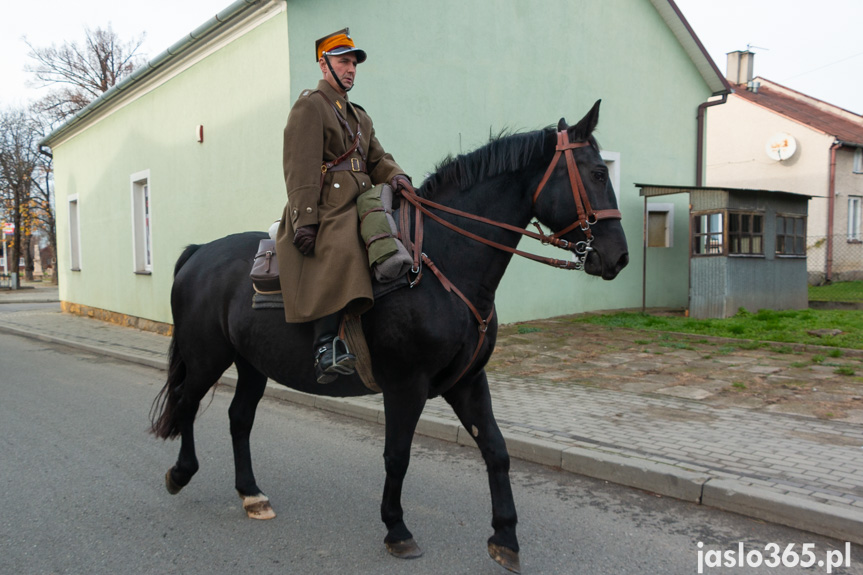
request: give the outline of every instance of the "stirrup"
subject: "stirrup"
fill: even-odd
[[[330,343],[327,343],[318,348],[315,363],[316,378],[318,383],[322,384],[331,383],[340,375],[349,375],[355,373],[356,357],[349,352],[347,345],[342,339],[336,336]]]

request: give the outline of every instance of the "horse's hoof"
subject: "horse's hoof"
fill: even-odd
[[[175,495],[181,491],[183,487],[175,482],[172,478],[171,474],[171,470],[169,469],[165,477],[165,482],[167,490],[170,494]]]
[[[519,553],[508,548],[495,544],[489,543],[488,550],[490,557],[508,570],[515,573],[520,573],[520,563],[518,554]]]
[[[260,520],[267,520],[275,518],[276,516],[267,496],[263,494],[252,496],[239,495],[243,501],[243,507],[249,518]]]
[[[395,557],[402,559],[414,559],[422,556],[423,552],[413,538],[407,540],[393,543],[385,542],[386,547],[389,553]]]

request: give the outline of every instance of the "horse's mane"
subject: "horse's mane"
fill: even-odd
[[[543,129],[529,132],[514,133],[507,129],[490,138],[489,143],[471,152],[455,156],[449,155],[438,163],[434,173],[429,176],[422,186],[423,195],[433,194],[437,189],[452,186],[465,190],[486,179],[521,169],[537,157],[544,155],[546,146],[554,144],[550,134],[557,129],[550,126]],[[594,148],[598,146],[592,136],[588,138]]]

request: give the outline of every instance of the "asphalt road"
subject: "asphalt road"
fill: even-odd
[[[279,517],[267,523],[246,519],[234,489],[227,413],[229,393],[217,391],[195,427],[201,470],[185,490],[173,497],[164,489],[163,476],[175,459],[179,443],[157,441],[146,433],[150,403],[164,381],[161,371],[0,333],[0,574],[228,574],[345,573],[364,574],[500,574],[505,572],[486,555],[485,542],[491,532],[488,488],[484,467],[475,450],[418,436],[403,498],[408,523],[426,555],[409,563],[389,557],[383,547],[384,528],[378,513],[384,477],[382,427],[267,399],[260,406],[252,443],[258,482],[271,499]],[[717,552],[738,551],[738,542],[768,557],[772,542],[800,553],[804,543],[813,543],[814,558],[821,561],[846,549],[840,542],[514,460],[511,478],[519,511],[522,568],[525,574],[688,574],[698,572],[699,556],[704,563],[703,573],[826,573],[828,567],[714,568]],[[863,553],[854,546],[849,567],[833,568],[832,573],[863,574]]]

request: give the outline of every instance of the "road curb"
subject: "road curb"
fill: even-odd
[[[815,533],[858,544],[863,544],[863,508],[858,512],[851,511],[796,497],[792,495],[781,495],[731,479],[712,479],[704,485],[702,500],[703,505]]]
[[[503,432],[510,457],[561,469],[567,472],[602,480],[690,502],[863,545],[863,508],[859,512],[764,490],[732,479],[712,478],[707,474],[629,454],[614,453],[603,449],[564,445],[540,439]],[[314,396],[268,382],[265,392],[266,396],[379,424],[386,423],[382,406],[372,406],[354,403],[349,399]],[[59,344],[84,351],[163,370],[167,369],[167,361],[109,349],[59,337],[33,333],[0,323],[0,331],[40,341]],[[470,433],[456,422],[429,415],[422,415],[416,430],[417,434],[475,448],[476,444]],[[237,380],[235,374],[227,373],[218,382],[222,385],[235,388]]]

